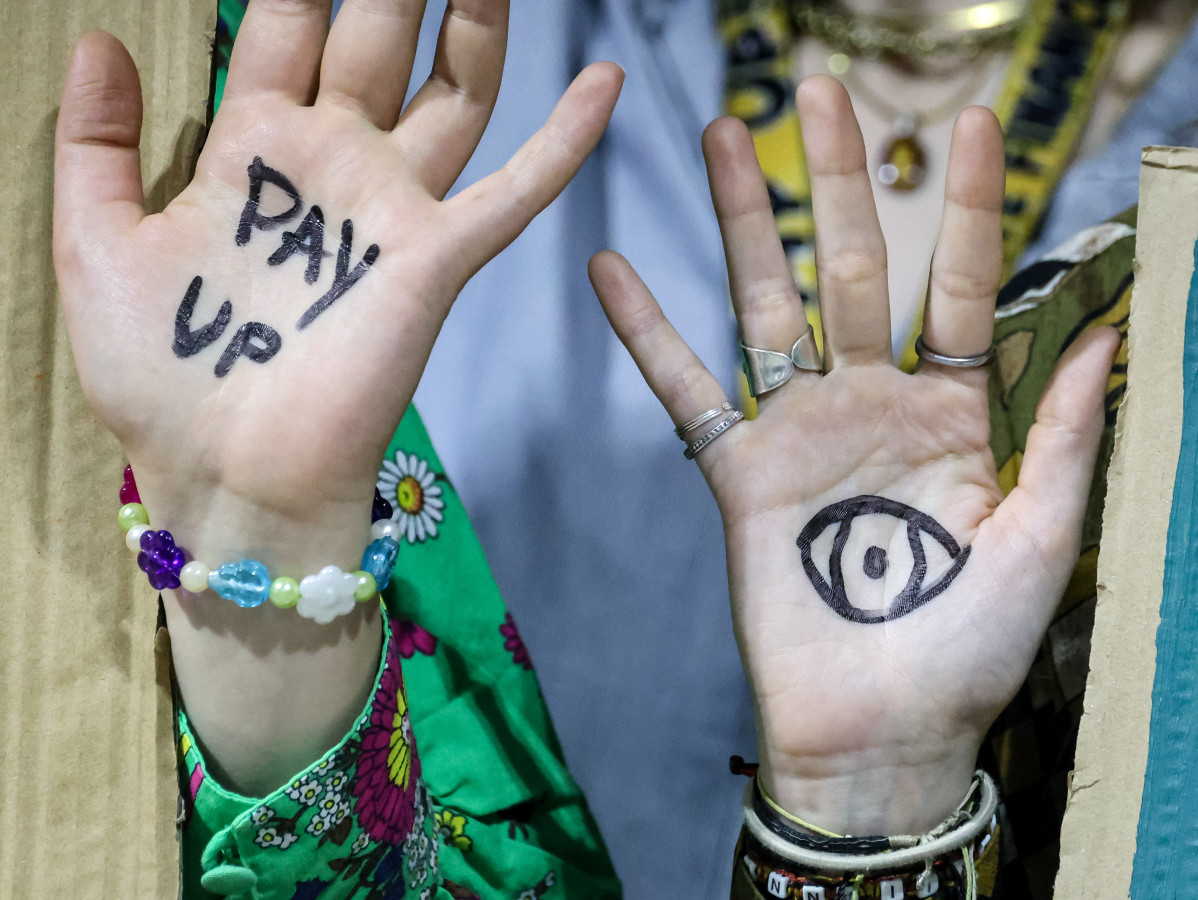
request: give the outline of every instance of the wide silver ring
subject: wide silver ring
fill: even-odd
[[[988,366],[996,358],[996,350],[993,344],[982,354],[964,357],[956,357],[942,354],[928,347],[923,338],[922,333],[916,338],[915,345],[916,354],[924,361],[955,368],[978,368]]]
[[[721,406],[707,411],[703,413],[682,425],[675,427],[675,434],[681,439],[685,440],[685,434],[689,431],[713,419],[733,410],[733,405],[726,400]]]
[[[823,367],[812,327],[808,324],[806,331],[792,346],[789,353],[751,347],[741,341],[740,348],[751,395],[755,398],[779,387],[788,381],[796,369],[809,372],[822,373]]]
[[[744,419],[744,414],[739,410],[733,409],[731,413],[718,424],[686,447],[683,452],[685,458],[691,460],[704,448],[738,422]]]

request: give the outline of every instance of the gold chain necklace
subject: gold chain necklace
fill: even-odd
[[[838,4],[821,4],[798,0],[790,5],[791,18],[798,31],[817,38],[837,51],[848,55],[875,59],[892,58],[911,60],[926,60],[950,56],[968,58],[1011,42],[1021,27],[1028,5],[1027,0],[994,0],[939,14],[873,14],[855,13]]]

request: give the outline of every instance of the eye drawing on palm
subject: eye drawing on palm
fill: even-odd
[[[963,547],[931,516],[903,503],[879,496],[863,495],[823,507],[805,526],[797,540],[805,572],[822,600],[837,614],[850,621],[862,623],[879,623],[897,619],[924,605],[947,589],[964,567],[971,550],[970,546]],[[902,588],[886,606],[874,609],[861,608],[850,600],[846,584],[846,566],[854,564],[844,559],[854,520],[869,516],[886,516],[905,523],[906,538],[911,557],[911,571]],[[872,581],[882,580],[892,566],[886,550],[874,543],[863,551],[860,565],[862,573]],[[929,570],[928,553],[923,540],[925,533],[944,551],[948,567],[932,585],[923,585]],[[823,535],[837,525],[828,553],[826,578],[818,563],[813,548]]]
[[[249,178],[248,195],[235,231],[235,244],[240,247],[249,244],[254,231],[271,231],[296,218],[304,204],[300,192],[286,176],[265,164],[261,157],[255,157],[247,170]],[[177,310],[172,351],[182,360],[196,355],[221,338],[233,317],[233,301],[225,299],[212,322],[193,330],[191,320],[203,286],[203,277],[198,275],[192,279]],[[371,244],[357,263],[351,267],[354,228],[352,219],[342,221],[340,241],[332,284],[298,319],[295,330],[303,330],[343,295],[367,273],[379,256],[378,244]],[[324,249],[325,221],[321,208],[313,204],[294,231],[284,231],[279,245],[266,260],[268,267],[280,266],[297,253],[307,258],[303,279],[310,286],[319,280],[323,260],[331,254]],[[251,321],[239,325],[214,367],[216,378],[224,377],[241,356],[260,364],[271,360],[281,349],[283,339],[276,329],[266,323]],[[266,215],[261,209],[263,187],[271,184],[289,199],[291,205],[281,213]]]

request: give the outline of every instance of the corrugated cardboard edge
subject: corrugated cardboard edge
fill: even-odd
[[[1083,716],[1061,840],[1061,864],[1054,892],[1058,900],[1128,897],[1146,765],[1165,553],[1174,480],[1181,442],[1183,390],[1182,369],[1186,310],[1198,221],[1198,149],[1150,147],[1143,153],[1136,258],[1136,281],[1131,301],[1128,390],[1119,417],[1103,522],[1103,537],[1098,566],[1098,598]]]
[[[146,100],[142,148],[145,181],[152,208],[179,191],[190,177],[207,107],[216,0],[74,0],[62,3],[27,1],[0,4],[0,31],[7,39],[0,63],[0,186],[0,227],[6,246],[0,257],[0,491],[7,515],[0,517],[0,567],[6,587],[0,611],[0,898],[172,898],[178,894],[177,797],[167,654],[155,632],[156,602],[125,548],[114,518],[123,463],[116,443],[95,420],[82,397],[58,307],[50,250],[54,126],[68,53],[77,35],[92,29],[107,29],[125,42],[139,66]]]

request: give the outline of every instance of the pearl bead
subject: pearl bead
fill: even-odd
[[[136,525],[149,525],[149,520],[148,513],[143,505],[139,503],[127,503],[121,507],[118,513],[118,521],[122,529],[127,532],[130,528]]]
[[[134,524],[126,530],[125,538],[125,542],[128,548],[134,552],[141,552],[140,540],[143,534],[150,530],[148,524]]]
[[[194,560],[185,565],[178,574],[183,589],[192,593],[202,593],[208,589],[208,581],[210,569],[201,562]]]
[[[373,575],[365,571],[359,570],[352,573],[356,580],[356,586],[354,592],[354,597],[357,602],[364,602],[370,600],[376,595],[378,590],[376,581]]]
[[[372,536],[375,540],[386,538],[397,541],[399,540],[400,530],[398,523],[390,519],[379,519],[372,524],[371,529]]]
[[[275,579],[272,583],[269,590],[269,598],[272,604],[281,609],[287,609],[296,606],[301,596],[299,584],[292,578],[284,576]]]

